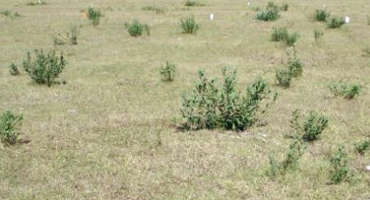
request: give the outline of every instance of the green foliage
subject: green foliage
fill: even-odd
[[[316,43],[318,41],[323,37],[324,33],[323,31],[318,30],[314,30],[314,36]]]
[[[298,57],[297,57],[295,48],[289,48],[293,50],[291,51],[293,52],[287,51],[288,57],[289,55],[288,62],[287,66],[290,73],[292,77],[298,77],[302,75],[303,71],[303,64]]]
[[[303,122],[301,119],[301,114],[299,110],[295,110],[292,114],[292,120],[290,121],[291,127],[295,130],[294,137],[299,138],[301,137],[304,141],[313,141],[318,139],[319,135],[321,135],[323,131],[327,128],[328,124],[328,118],[323,115],[313,111],[312,110]]]
[[[336,28],[340,28],[341,26],[345,24],[345,22],[343,18],[337,17],[332,17],[332,19],[331,17],[327,23],[328,28],[332,28],[332,29]]]
[[[285,172],[297,170],[298,168],[299,160],[303,155],[305,151],[306,147],[301,140],[295,140],[289,145],[289,149],[285,156],[284,160],[279,163],[276,160],[271,154],[269,157],[269,161],[270,167],[268,173],[267,171],[267,175],[274,177],[278,175],[283,175],[287,173]]]
[[[164,13],[164,9],[154,6],[146,6],[142,7],[142,10],[147,11],[153,11],[157,14],[161,14]]]
[[[175,64],[172,64],[167,61],[165,66],[162,66],[160,70],[160,73],[162,77],[162,80],[167,81],[173,81],[174,79],[175,74],[176,70],[176,68]]]
[[[244,96],[236,87],[236,71],[225,68],[223,70],[223,83],[222,87],[218,87],[215,79],[207,79],[203,71],[199,71],[199,79],[196,83],[192,93],[187,96],[183,96],[183,105],[181,111],[184,121],[183,127],[187,129],[194,129],[192,130],[202,129],[223,128],[229,130],[236,130],[241,131],[246,129],[253,125],[257,119],[258,113],[264,113],[269,106],[269,103],[264,104],[262,109],[261,103],[266,99],[268,99],[271,92],[264,80],[258,79],[247,87],[247,91]],[[272,99],[275,100],[276,96]]]
[[[336,82],[338,83],[333,83],[330,85],[329,86],[329,90],[336,96],[341,96],[347,99],[352,99],[360,94],[361,87],[357,84],[350,84],[342,82]]]
[[[370,145],[370,140],[364,140],[366,141],[362,141],[356,144],[355,143],[355,148],[358,153],[362,155],[366,152],[365,151],[369,149]]]
[[[93,7],[89,7],[87,10],[87,16],[89,20],[91,20],[93,25],[95,26],[99,25],[100,21],[100,19],[102,16],[102,14],[100,10]]]
[[[54,50],[50,51],[46,54],[44,54],[43,50],[35,50],[34,52],[35,56],[31,56],[30,52],[27,53],[27,58],[23,62],[23,67],[30,77],[34,81],[39,84],[46,84],[50,87],[54,83],[56,83],[55,80],[63,70],[66,64],[66,62],[63,55],[57,56]]]
[[[64,45],[68,43],[72,45],[76,45],[78,44],[78,40],[79,30],[78,26],[71,26],[69,32],[61,33],[56,33],[53,37],[54,46],[55,45]]]
[[[327,21],[330,15],[330,12],[327,11],[322,9],[317,9],[315,15],[315,17],[316,21],[325,22]]]
[[[281,7],[280,9],[283,11],[288,11],[289,7],[290,6],[286,3],[284,3]]]
[[[20,73],[20,72],[16,64],[13,63],[9,65],[9,73],[13,76],[19,75]]]
[[[262,9],[264,10],[259,10],[256,15],[256,19],[258,20],[265,21],[274,21],[278,19],[280,17],[279,12],[278,10],[274,9]]]
[[[134,19],[131,23],[125,23],[125,27],[130,35],[131,36],[136,37],[141,36],[144,32],[148,35],[150,35],[150,29],[148,25],[146,24],[141,24],[138,20]]]
[[[1,142],[7,145],[11,145],[16,143],[19,135],[20,134],[17,129],[23,119],[23,116],[21,115],[15,115],[11,112],[9,111],[7,111],[1,115],[0,118],[0,138]]]
[[[366,57],[370,57],[370,47],[367,47],[362,50],[363,54],[362,56]]]
[[[19,17],[21,16],[18,12],[14,12],[7,10],[3,11],[2,12],[1,10],[0,15],[6,16],[4,17],[9,17],[10,19],[14,19]]]
[[[299,37],[299,34],[297,33],[291,33],[293,34],[288,34],[285,41],[288,46],[294,46],[297,41]]]
[[[199,1],[193,0],[186,0],[185,4],[184,5],[189,7],[196,6],[204,6],[204,4],[197,2]]]
[[[299,37],[298,33],[292,33],[290,34],[287,29],[288,28],[282,27],[275,28],[277,27],[273,28],[273,31],[271,36],[271,40],[274,41],[281,41],[285,42],[288,46],[294,46]]]
[[[199,27],[199,25],[195,20],[193,16],[192,16],[185,18],[181,19],[180,24],[183,31],[183,33],[194,34],[198,31]]]
[[[329,172],[329,178],[332,184],[337,184],[349,179],[350,178],[349,175],[350,172],[347,165],[348,165],[348,160],[347,155],[343,146],[340,146],[335,154],[331,156],[330,160],[331,168]]]
[[[276,69],[275,75],[277,82],[278,85],[286,88],[290,87],[291,82],[292,78],[292,75],[290,71],[289,70],[289,69],[282,68],[277,70]]]

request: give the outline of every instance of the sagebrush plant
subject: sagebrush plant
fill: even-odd
[[[268,21],[272,21],[276,20],[280,17],[279,12],[279,10],[277,9],[263,9],[258,11],[257,10],[256,18],[257,20]]]
[[[24,70],[28,73],[29,77],[37,83],[40,84],[46,84],[50,87],[52,84],[57,83],[55,80],[63,70],[66,66],[66,62],[63,55],[57,56],[55,50],[52,50],[46,53],[42,50],[34,50],[34,56],[31,55],[31,52],[27,52],[27,57],[23,62],[23,66]]]
[[[199,71],[199,79],[196,83],[192,93],[188,95],[183,96],[183,102],[181,110],[182,116],[184,120],[183,127],[187,129],[191,129],[195,130],[200,129],[204,129],[223,128],[227,130],[234,130],[241,131],[247,129],[255,123],[258,117],[258,115],[264,113],[272,101],[276,100],[276,95],[271,99],[271,91],[265,81],[261,79],[258,79],[248,86],[246,94],[242,94],[236,87],[236,70],[225,67],[223,70],[223,83],[221,87],[219,87],[215,79],[209,79],[205,76],[204,71]],[[267,99],[273,100],[266,103]]]
[[[361,141],[355,144],[354,147],[355,145],[355,149],[359,154],[363,155],[365,152],[365,151],[369,149],[370,145],[370,140],[363,140],[365,141]]]
[[[292,75],[290,71],[288,70],[290,69],[282,68],[277,70],[276,69],[275,75],[277,82],[278,85],[286,88],[290,87],[291,82],[292,78]]]
[[[11,145],[16,143],[17,141],[17,139],[20,134],[19,130],[18,129],[21,124],[23,117],[22,115],[16,115],[14,114],[10,111],[5,111],[0,117],[0,138],[1,142],[7,145]]]
[[[327,21],[330,16],[330,12],[327,11],[323,9],[317,9],[315,13],[315,17],[316,21],[325,22]]]
[[[361,90],[361,88],[359,84],[354,84],[346,83],[341,81],[339,82],[333,83],[329,85],[329,90],[336,96],[341,96],[347,99],[352,99],[359,95]]]
[[[194,16],[191,16],[181,19],[180,23],[182,30],[183,33],[194,34],[198,31],[199,27],[199,25],[195,20]]]
[[[340,28],[343,24],[344,26],[345,22],[343,18],[339,17],[332,17],[328,20],[327,24],[328,28],[334,29],[335,28]]]
[[[9,65],[9,73],[13,76],[19,75],[20,73],[20,72],[16,64],[12,63]]]
[[[160,72],[160,74],[162,78],[162,80],[167,81],[173,81],[175,76],[176,70],[176,65],[174,64],[172,64],[167,61],[165,65],[161,67]]]
[[[87,16],[89,20],[91,20],[93,25],[96,26],[100,24],[100,19],[102,16],[102,14],[100,10],[94,7],[92,7],[90,6],[87,10]]]
[[[142,36],[144,32],[145,33],[148,35],[150,35],[150,29],[148,25],[147,24],[143,24],[138,21],[139,20],[133,19],[131,23],[125,23],[125,27],[130,35],[131,36],[135,37]]]
[[[302,116],[299,110],[295,110],[292,114],[292,118],[290,122],[290,126],[294,129],[294,132],[293,137],[302,139],[305,141],[313,141],[318,139],[319,137],[327,127],[328,125],[328,118],[325,116],[317,112],[313,111],[309,112],[308,116],[305,117],[305,119],[302,119]]]
[[[314,36],[316,43],[318,41],[323,37],[324,33],[323,31],[319,30],[314,30],[313,34],[314,32]]]
[[[336,152],[331,156],[330,161],[331,167],[329,171],[329,178],[331,183],[334,184],[338,184],[342,182],[342,181],[349,180],[350,176],[350,172],[348,166],[348,157],[344,147],[342,146],[340,146]]]

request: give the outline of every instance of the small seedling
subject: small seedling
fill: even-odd
[[[203,4],[195,0],[186,0],[185,4],[184,5],[189,7],[200,6],[205,6],[205,4]]]
[[[12,63],[13,64],[9,65],[9,73],[13,76],[19,75],[20,73],[20,72],[16,64]]]
[[[193,16],[192,16],[185,18],[181,19],[180,23],[183,33],[191,34],[195,34],[198,30],[199,29],[199,25],[195,20]]]
[[[95,26],[99,25],[100,21],[100,19],[102,16],[102,14],[100,10],[93,7],[89,7],[87,11],[87,15],[88,19],[92,21],[93,26]]]
[[[322,9],[318,9],[317,11],[316,9],[315,17],[316,21],[322,22],[326,22],[328,19],[330,15],[331,14],[327,11]]]
[[[355,148],[358,153],[362,155],[366,152],[365,151],[369,149],[370,145],[370,140],[364,140],[366,141],[362,141],[356,144],[355,143]]]
[[[336,96],[341,96],[347,99],[352,99],[360,94],[361,87],[357,84],[350,84],[342,82],[339,82],[329,85],[329,90]]]
[[[153,11],[157,14],[161,14],[164,13],[164,9],[154,6],[146,6],[142,7],[142,10],[147,11]]]
[[[125,23],[125,27],[130,35],[131,36],[136,37],[140,36],[145,32],[148,34],[146,35],[150,35],[150,29],[148,25],[146,24],[141,24],[138,20],[134,19],[131,23]]]
[[[20,133],[19,133],[18,129],[23,119],[23,116],[21,115],[16,115],[9,111],[7,111],[1,115],[0,118],[0,141],[6,145],[10,145],[15,144]]]
[[[160,70],[160,74],[161,74],[163,82],[164,81],[173,81],[174,79],[175,74],[176,70],[176,66],[175,65],[170,63],[167,60],[166,65],[162,66]]]

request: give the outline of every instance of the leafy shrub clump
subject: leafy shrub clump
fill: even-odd
[[[23,116],[21,115],[16,115],[9,111],[7,111],[1,115],[0,118],[0,138],[1,142],[7,145],[10,145],[15,144],[20,133],[18,131],[18,127],[21,123],[23,119]]]
[[[335,154],[331,156],[330,160],[331,168],[329,172],[329,178],[332,184],[338,184],[342,182],[342,181],[349,180],[350,176],[350,172],[348,166],[348,160],[347,155],[343,146],[340,146]]]
[[[330,12],[327,11],[322,9],[317,9],[315,13],[315,17],[316,21],[325,22],[327,21],[330,16]]]
[[[176,65],[174,64],[172,64],[167,61],[165,66],[162,66],[160,70],[160,73],[162,77],[162,80],[167,81],[173,81],[174,79],[175,74],[176,70]]]
[[[100,24],[100,19],[102,16],[102,14],[100,10],[93,7],[89,7],[87,10],[87,15],[88,19],[92,21],[93,26],[96,26]]]
[[[13,76],[19,75],[20,73],[20,72],[16,64],[13,63],[9,65],[9,73]]]
[[[281,68],[283,69],[278,69],[275,73],[275,75],[277,82],[278,85],[286,88],[290,87],[291,82],[292,78],[292,75],[290,71],[288,70],[290,69]]]
[[[364,140],[366,141],[362,141],[356,144],[355,143],[355,148],[358,153],[362,155],[366,152],[365,151],[369,149],[370,145],[370,140]]]
[[[350,84],[341,82],[337,82],[330,85],[329,86],[329,90],[336,96],[341,96],[347,99],[352,99],[360,94],[361,87],[357,84]]]
[[[150,29],[148,25],[146,24],[141,24],[138,20],[134,19],[131,23],[125,23],[125,27],[130,35],[131,36],[136,37],[141,36],[144,32],[148,35],[150,35]]]
[[[337,17],[332,17],[332,19],[331,17],[327,23],[328,28],[332,28],[332,29],[336,28],[340,28],[341,26],[345,24],[345,22],[343,18]]]
[[[204,129],[223,128],[229,130],[234,130],[241,131],[246,129],[253,125],[257,119],[257,115],[260,113],[264,113],[269,106],[271,102],[265,103],[265,99],[269,99],[271,91],[268,87],[267,83],[262,79],[258,79],[247,87],[247,92],[243,95],[236,87],[236,71],[225,68],[223,70],[223,83],[222,87],[219,87],[215,79],[208,79],[205,75],[203,71],[199,71],[199,79],[196,83],[192,93],[186,96],[183,96],[183,102],[181,112],[184,120],[183,127],[187,129],[197,130],[198,129]],[[276,100],[276,94],[272,100]]]
[[[185,18],[181,19],[180,23],[183,33],[194,34],[198,31],[199,27],[199,25],[195,20],[193,16],[192,16]]]
[[[292,114],[291,126],[294,130],[295,131],[294,136],[295,137],[303,139],[305,141],[312,141],[317,140],[324,130],[327,128],[328,124],[328,118],[323,115],[319,113],[312,111],[309,113],[305,120],[301,120],[301,114],[299,110],[295,110]]]
[[[274,41],[281,41],[285,42],[288,46],[294,46],[297,41],[299,37],[299,34],[297,33],[292,33],[290,34],[285,27],[279,27],[277,28],[273,28],[273,31],[271,36],[271,40]]]
[[[34,81],[39,84],[46,84],[50,87],[53,83],[57,83],[55,80],[63,70],[66,65],[66,62],[63,55],[57,56],[54,50],[48,52],[47,54],[42,51],[44,50],[35,50],[34,52],[35,56],[31,56],[30,52],[27,53],[27,58],[23,62],[23,67],[30,77]]]
[[[256,15],[256,19],[258,20],[265,21],[272,21],[276,20],[280,17],[279,12],[277,9],[264,9],[259,11],[258,11]]]
[[[289,51],[287,53],[289,57],[287,66],[289,71],[290,72],[292,77],[298,77],[302,75],[303,71],[303,64],[298,57],[297,57],[295,48],[291,48],[292,50],[291,54]]]

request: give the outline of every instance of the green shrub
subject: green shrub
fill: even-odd
[[[332,17],[332,19],[331,17],[327,23],[328,28],[332,28],[332,29],[336,28],[340,28],[341,26],[345,24],[345,22],[343,18],[337,17]]]
[[[292,114],[292,120],[290,121],[291,125],[295,132],[293,137],[300,138],[300,137],[305,141],[313,141],[318,139],[318,138],[327,127],[328,125],[328,118],[323,115],[313,111],[312,110],[303,122],[302,122],[301,118],[301,114],[299,110],[295,110]]]
[[[277,82],[278,85],[286,88],[290,87],[291,82],[292,78],[292,74],[291,73],[288,69],[283,68],[281,69],[276,70],[275,75]]]
[[[352,99],[360,94],[361,87],[357,84],[350,84],[341,82],[337,82],[330,85],[329,86],[329,90],[336,96],[342,96],[347,99]]]
[[[366,152],[365,151],[369,149],[370,145],[370,140],[365,140],[367,141],[362,141],[356,144],[355,143],[355,148],[358,153],[362,155]]]
[[[78,44],[78,40],[79,30],[78,26],[71,26],[69,32],[63,33],[56,33],[53,37],[54,46],[55,45],[64,45],[68,43],[72,45],[76,45]]]
[[[142,7],[142,10],[149,11],[153,11],[157,14],[161,14],[164,13],[164,9],[154,6],[146,6]]]
[[[229,130],[236,130],[241,131],[246,129],[253,125],[257,119],[257,114],[265,112],[269,105],[269,102],[261,106],[263,100],[269,98],[270,91],[265,81],[258,79],[247,87],[247,91],[244,96],[236,87],[236,71],[232,70],[230,71],[225,68],[223,70],[223,83],[222,87],[218,87],[215,79],[210,79],[206,78],[203,71],[199,71],[199,81],[197,81],[191,94],[183,97],[183,105],[181,110],[182,116],[184,120],[183,127],[187,129],[194,129],[192,130],[202,129],[223,128]]]
[[[264,10],[259,10],[256,15],[256,19],[258,20],[267,21],[272,21],[276,20],[280,17],[279,12],[277,9],[262,9]]]
[[[87,16],[89,20],[91,20],[93,25],[95,26],[99,25],[100,21],[100,19],[102,16],[102,14],[100,10],[93,7],[89,7],[87,10]]]
[[[31,56],[30,52],[27,53],[27,58],[23,62],[23,67],[30,77],[34,81],[39,84],[46,84],[50,87],[53,83],[57,83],[55,80],[63,70],[66,64],[66,62],[63,55],[57,56],[55,51],[50,51],[46,54],[44,54],[43,50],[35,50],[34,52],[35,56]]]
[[[295,48],[292,48],[293,50],[292,54],[288,54],[289,57],[288,62],[288,67],[287,65],[289,72],[290,72],[292,77],[298,77],[302,75],[303,71],[303,64],[300,60],[296,55],[296,51]]]
[[[347,155],[343,146],[340,146],[335,154],[331,156],[330,160],[331,168],[329,172],[329,178],[332,184],[337,184],[349,179],[350,178],[349,176],[350,172],[348,166],[348,160]]]
[[[297,41],[299,37],[299,34],[297,33],[291,33],[293,34],[288,34],[286,38],[285,43],[289,46],[294,46]]]
[[[315,17],[316,21],[325,22],[327,21],[330,15],[331,14],[327,11],[322,9],[318,9],[317,11],[316,9]]]
[[[133,23],[125,23],[125,27],[130,35],[131,36],[136,37],[141,36],[145,31],[147,35],[150,35],[150,29],[148,25],[146,24],[142,24],[137,20],[135,19],[131,22]]]
[[[204,6],[204,4],[200,3],[195,0],[186,0],[186,1],[184,5],[189,7],[196,6]]]
[[[1,115],[0,118],[0,138],[1,142],[7,145],[10,145],[15,144],[20,133],[17,131],[18,127],[21,123],[23,119],[23,116],[21,115],[15,115],[11,112],[9,111],[7,111]]]
[[[288,35],[288,33],[287,28],[283,27],[274,27],[273,30],[271,37],[271,40],[274,41],[285,41]]]
[[[20,73],[20,72],[16,64],[12,63],[13,64],[9,65],[9,73],[13,76],[19,75]]]
[[[175,74],[176,70],[176,66],[175,65],[170,63],[167,61],[165,66],[162,66],[160,70],[160,73],[162,77],[162,80],[167,81],[173,81],[174,79]]]
[[[183,31],[183,33],[194,34],[198,31],[199,27],[199,26],[195,20],[193,16],[192,16],[185,18],[181,19],[180,24]]]
[[[318,41],[323,37],[324,33],[323,31],[318,30],[314,30],[314,36],[316,43]]]

